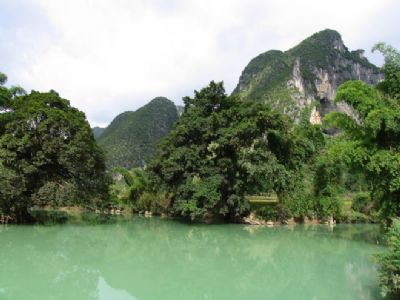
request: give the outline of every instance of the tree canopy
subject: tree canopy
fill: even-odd
[[[290,120],[264,104],[240,100],[235,96],[226,96],[222,83],[211,82],[207,87],[197,92],[193,98],[188,97],[184,98],[185,107],[184,112],[173,131],[164,139],[159,148],[158,155],[148,168],[158,185],[174,195],[170,207],[173,213],[193,219],[211,216],[223,216],[232,220],[248,211],[249,207],[245,198],[246,194],[261,192],[274,192],[279,195],[285,192],[289,185],[290,165],[301,159],[301,155],[306,155],[293,146],[293,142],[288,137],[290,125]],[[302,150],[307,151],[307,144]]]
[[[69,101],[62,98],[55,92],[41,93],[33,91],[28,95],[22,95],[2,86],[1,91],[3,111],[0,115],[0,208],[4,213],[16,217],[18,221],[25,221],[29,218],[28,209],[34,205],[66,205],[79,204],[84,206],[102,202],[106,199],[108,186],[103,154],[95,141],[90,127],[83,113],[70,105]]]
[[[337,92],[335,102],[345,102],[353,108],[354,115],[347,115],[342,113],[332,112],[326,116],[325,121],[329,124],[342,129],[345,141],[339,149],[338,153],[347,163],[364,171],[372,185],[372,196],[377,203],[383,216],[387,218],[400,215],[400,96],[399,92],[400,82],[400,54],[392,48],[383,44],[378,44],[375,48],[383,53],[385,57],[385,64],[383,68],[386,78],[375,88],[359,81],[349,81],[340,86]]]

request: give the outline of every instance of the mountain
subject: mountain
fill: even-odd
[[[181,116],[184,111],[184,106],[180,105],[176,105],[177,113],[178,111],[178,116]]]
[[[363,55],[364,50],[349,51],[343,42],[341,36],[337,31],[326,29],[309,37],[293,48],[287,51],[271,50],[261,54],[251,60],[242,73],[233,94],[238,94],[242,99],[269,102],[274,107],[298,120],[301,110],[314,104],[318,108],[312,112],[317,114],[316,119],[328,112],[334,110],[351,113],[351,109],[343,104],[335,105],[333,101],[338,86],[348,80],[361,80],[372,85],[377,84],[383,77],[378,68],[367,60]]]
[[[92,131],[95,139],[98,139],[103,132],[104,132],[105,128],[98,127],[94,127],[93,129],[92,127]]]
[[[127,168],[138,167],[142,167],[146,165],[155,152],[157,145],[164,136],[169,133],[178,118],[177,110],[174,103],[166,98],[162,97],[157,97],[144,106],[133,112],[129,111],[123,113],[117,116],[98,138],[99,145],[105,150],[107,166],[109,168],[113,168],[117,166],[122,166]]]

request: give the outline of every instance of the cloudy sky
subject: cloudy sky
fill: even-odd
[[[228,93],[234,88],[243,69],[251,58],[270,49],[286,50],[313,33],[326,28],[336,29],[341,33],[345,43],[351,49],[366,48],[368,57],[376,64],[382,63],[379,55],[368,53],[375,42],[384,41],[400,49],[399,19],[400,15],[400,0],[394,0],[189,0],[0,0],[0,71],[9,75],[9,85],[18,84],[29,90],[47,91],[54,88],[61,96],[70,100],[72,104],[85,112],[92,126],[105,126],[118,114],[126,110],[135,110],[156,96],[165,96],[179,104],[183,96],[192,95],[193,90],[202,88],[211,80],[224,81]]]

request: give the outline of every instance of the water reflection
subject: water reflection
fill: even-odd
[[[85,226],[74,225],[47,227],[10,226],[0,232],[0,299],[224,299],[378,299],[376,272],[370,260],[371,254],[382,250],[375,242],[379,235],[377,226],[368,225],[354,226],[338,226],[331,230],[324,226],[306,226],[264,228],[235,225],[191,225],[170,221],[163,221],[156,218],[148,219],[135,217],[133,221],[107,225]]]
[[[103,300],[115,299],[124,300],[137,300],[137,299],[124,290],[120,290],[113,288],[109,285],[107,283],[102,276],[101,278],[100,276],[98,283],[98,287],[99,295],[98,299]]]

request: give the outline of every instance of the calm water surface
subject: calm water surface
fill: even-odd
[[[191,225],[151,218],[134,217],[132,220],[105,225],[21,226],[0,226],[0,299],[66,299],[70,300],[88,299],[137,300],[154,299],[286,299],[323,299],[378,299],[377,274],[370,255],[383,250],[377,243],[379,227],[371,225],[339,225],[332,229],[326,226],[307,226],[263,228],[240,225]]]

